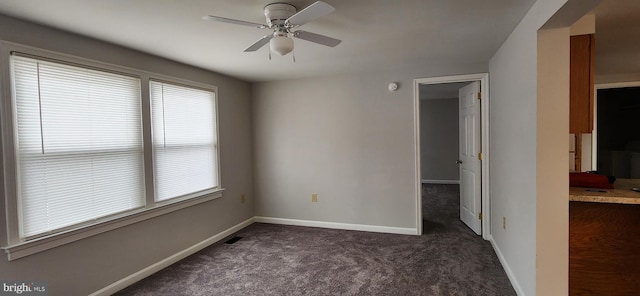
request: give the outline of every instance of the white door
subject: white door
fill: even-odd
[[[459,92],[459,153],[460,179],[460,219],[477,234],[480,235],[482,230],[481,223],[481,161],[479,155],[481,147],[480,106],[479,94],[480,90],[479,82],[474,82],[458,90]]]

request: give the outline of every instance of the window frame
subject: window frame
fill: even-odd
[[[16,163],[17,188],[16,199],[18,203],[18,217],[28,215],[33,212],[26,211],[25,204],[27,196],[21,194],[26,190],[21,179],[26,176],[21,173],[25,169],[22,158],[31,159],[44,165],[53,159],[65,163],[73,162],[80,158],[89,158],[93,159],[99,155],[111,157],[125,155],[136,156],[136,163],[126,162],[136,167],[135,174],[132,178],[140,178],[142,182],[136,182],[137,189],[143,194],[135,194],[136,204],[127,209],[121,209],[108,214],[88,215],[88,219],[43,231],[26,233],[28,219],[21,219],[19,228],[20,241],[28,241],[67,230],[71,230],[87,224],[120,214],[125,213],[145,207],[144,178],[143,162],[144,154],[142,132],[142,114],[141,81],[139,77],[128,74],[70,63],[65,61],[58,61],[47,58],[25,54],[18,52],[13,52],[9,58],[12,67],[22,64],[36,62],[39,66],[35,69],[38,82],[38,94],[41,95],[40,86],[44,94],[48,87],[44,86],[47,66],[57,70],[60,65],[60,71],[68,70],[74,73],[73,69],[69,67],[91,71],[100,75],[118,75],[112,78],[121,77],[130,83],[130,87],[136,87],[135,97],[130,97],[130,103],[135,104],[135,113],[137,125],[134,129],[128,129],[127,132],[135,132],[134,147],[112,149],[108,146],[102,146],[100,150],[85,149],[79,148],[68,150],[59,150],[46,144],[47,140],[43,139],[43,129],[48,130],[49,126],[45,125],[42,115],[47,109],[41,104],[40,122],[41,126],[39,131],[42,143],[38,143],[41,147],[33,151],[25,146],[17,145],[14,151]],[[18,131],[19,107],[22,97],[18,96],[14,85],[22,82],[15,76],[10,79],[12,86],[12,104],[14,131],[14,140],[19,142],[22,137]],[[83,80],[77,76],[71,76],[79,80],[79,84],[73,84],[74,88],[79,87],[84,90],[84,84],[89,80]],[[64,76],[57,76],[63,85],[71,80],[65,78],[69,72],[58,72]],[[67,188],[74,185],[66,179],[64,183]],[[17,69],[12,68],[12,75]],[[74,215],[75,212],[64,211]],[[57,215],[51,217],[57,220]],[[40,160],[34,160],[40,156]]]
[[[221,187],[220,178],[220,153],[219,136],[218,93],[208,88],[200,87],[192,85],[188,85],[172,81],[158,79],[151,77],[147,82],[147,91],[151,92],[151,82],[174,85],[175,86],[196,89],[212,92],[214,97],[215,119],[215,135],[213,147],[215,150],[216,160],[218,168],[216,174],[217,178],[216,182],[217,186],[210,188],[201,190],[196,192],[188,193],[184,195],[161,200],[156,199],[154,203],[159,203],[168,202],[172,200],[191,197],[197,195],[209,193],[219,189]],[[154,160],[153,165],[153,174],[154,193],[153,198],[155,198],[155,191],[157,188],[157,179],[155,173],[157,168]],[[151,117],[149,123],[153,126],[153,110],[151,94],[149,92],[149,106],[150,110],[149,113]],[[151,150],[155,160],[155,155],[156,151],[155,147],[151,146]],[[153,134],[151,134],[151,135],[153,139]],[[150,143],[153,143],[152,139]]]
[[[224,190],[222,185],[220,151],[218,90],[216,86],[136,69],[97,61],[0,40],[0,114],[2,158],[2,179],[3,201],[7,208],[0,213],[0,224],[7,234],[0,237],[0,245],[7,255],[10,261],[112,230],[176,211],[184,208],[220,198]],[[12,52],[45,60],[136,77],[140,80],[140,88],[144,174],[144,207],[100,218],[76,225],[69,229],[62,229],[50,234],[28,239],[21,238],[19,234],[18,184],[17,175],[18,171],[15,114],[10,56]],[[217,164],[214,168],[217,172],[217,187],[162,201],[155,201],[154,155],[153,155],[150,86],[150,80],[159,81],[212,91],[214,95],[216,132],[216,150]]]

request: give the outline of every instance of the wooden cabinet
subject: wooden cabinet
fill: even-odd
[[[570,37],[570,134],[591,133],[593,129],[594,99],[594,34],[578,35]]]

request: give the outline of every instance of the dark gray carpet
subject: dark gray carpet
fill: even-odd
[[[243,238],[233,244],[215,244],[121,291],[116,295],[516,295],[490,244],[477,236],[458,220],[458,185],[423,185],[424,236],[399,235],[264,224],[255,223],[236,234]]]

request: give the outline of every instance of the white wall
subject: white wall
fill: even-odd
[[[253,84],[252,91],[254,133],[256,212],[258,216],[416,229],[416,145],[414,137],[413,78],[486,72],[487,64],[472,65],[409,65],[402,67],[337,76]],[[401,83],[398,92],[388,92],[387,86],[392,80]],[[311,193],[318,193],[318,203],[311,203]]]
[[[592,134],[581,134],[581,150],[582,148],[581,170],[584,172],[594,170],[592,164],[592,153],[593,145],[592,138],[593,140]],[[574,151],[569,153],[569,171],[575,171],[575,153],[576,145],[575,147],[576,134],[569,134],[569,151]]]
[[[503,257],[508,269],[510,269],[512,282],[520,295],[536,295],[536,154],[537,48],[537,30],[560,8],[564,1],[537,1],[525,17],[492,58],[489,63],[491,79],[490,84],[491,93],[490,110],[490,145],[491,149],[490,170],[491,179],[490,183],[492,211],[491,220],[492,237],[496,247]],[[507,229],[503,229],[503,217],[506,217]]]
[[[248,83],[199,69],[84,37],[36,25],[0,15],[0,39],[114,64],[121,65],[217,86],[219,91],[219,118],[222,185],[226,190],[221,198],[108,232],[9,262],[4,254],[0,257],[0,279],[36,280],[48,282],[49,295],[87,295],[163,259],[212,236],[253,216],[252,152],[250,102],[250,88]],[[240,196],[243,192],[248,196],[248,203],[240,204]],[[0,211],[4,212],[4,201],[0,201]]]
[[[568,179],[566,175],[568,123],[566,129],[563,125],[568,118],[568,82],[568,65],[565,60],[568,49],[569,29],[559,30],[565,40],[552,33],[544,39],[545,44],[538,44],[538,30],[546,23],[552,23],[559,27],[567,27],[594,6],[596,1],[564,0],[538,0],[490,61],[491,88],[490,135],[491,159],[490,168],[491,172],[492,236],[494,245],[519,295],[566,295],[568,291],[567,249],[568,245]],[[544,67],[544,73],[558,73],[559,82],[549,78],[540,83],[539,65]],[[556,56],[556,65],[549,59],[539,57],[540,52]],[[506,229],[502,228],[503,217],[507,217]]]
[[[420,133],[421,151],[420,155],[421,167],[421,179],[426,180],[442,180],[446,181],[459,180],[459,167],[455,161],[459,159],[459,115],[458,98],[444,98],[442,99],[424,99],[420,101]]]

